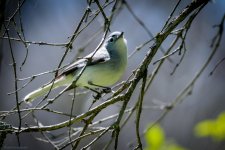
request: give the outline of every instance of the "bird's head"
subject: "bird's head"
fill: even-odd
[[[105,42],[105,47],[106,45],[107,50],[112,51],[119,50],[117,51],[122,51],[127,50],[127,42],[125,38],[124,37],[124,33],[122,32],[117,31],[112,33],[111,33],[107,38]]]

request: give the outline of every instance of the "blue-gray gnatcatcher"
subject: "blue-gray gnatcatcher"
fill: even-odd
[[[64,69],[60,75],[55,79],[54,84],[52,82],[28,94],[24,99],[25,102],[31,102],[35,99],[47,93],[50,89],[54,89],[61,86],[81,87],[85,87],[93,90],[100,87],[107,87],[116,83],[121,77],[126,70],[127,62],[127,44],[126,40],[123,35],[123,32],[112,32],[107,38],[101,47],[97,51],[94,55],[94,51],[85,57],[74,62]],[[79,75],[82,69],[86,66],[80,77]],[[77,78],[79,76],[78,80],[75,82],[75,86],[73,83]],[[92,60],[87,64],[87,59]]]

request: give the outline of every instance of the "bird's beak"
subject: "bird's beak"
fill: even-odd
[[[123,37],[124,32],[121,32],[121,33],[118,38],[118,39],[122,37]]]

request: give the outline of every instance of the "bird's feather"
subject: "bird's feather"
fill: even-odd
[[[86,65],[88,66],[86,67],[100,63],[104,63],[110,60],[110,57],[108,52],[104,50],[104,51],[101,49],[99,49],[94,55],[93,57],[93,53],[90,54],[81,59],[80,59],[77,61],[71,64],[62,71],[59,76],[70,74],[71,72],[75,72],[78,69],[82,68]],[[88,64],[88,59],[90,59],[90,61]]]

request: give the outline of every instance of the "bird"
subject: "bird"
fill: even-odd
[[[124,32],[116,31],[108,36],[100,48],[84,57],[77,60],[73,62],[62,70],[60,74],[52,81],[39,88],[28,94],[24,98],[25,103],[30,103],[37,98],[46,94],[51,90],[55,89],[59,87],[68,87],[67,90],[74,88],[79,87],[87,88],[93,91],[97,92],[96,88],[97,89],[101,88],[107,91],[111,88],[108,87],[114,84],[120,80],[126,69],[127,65],[127,41],[124,37]]]

